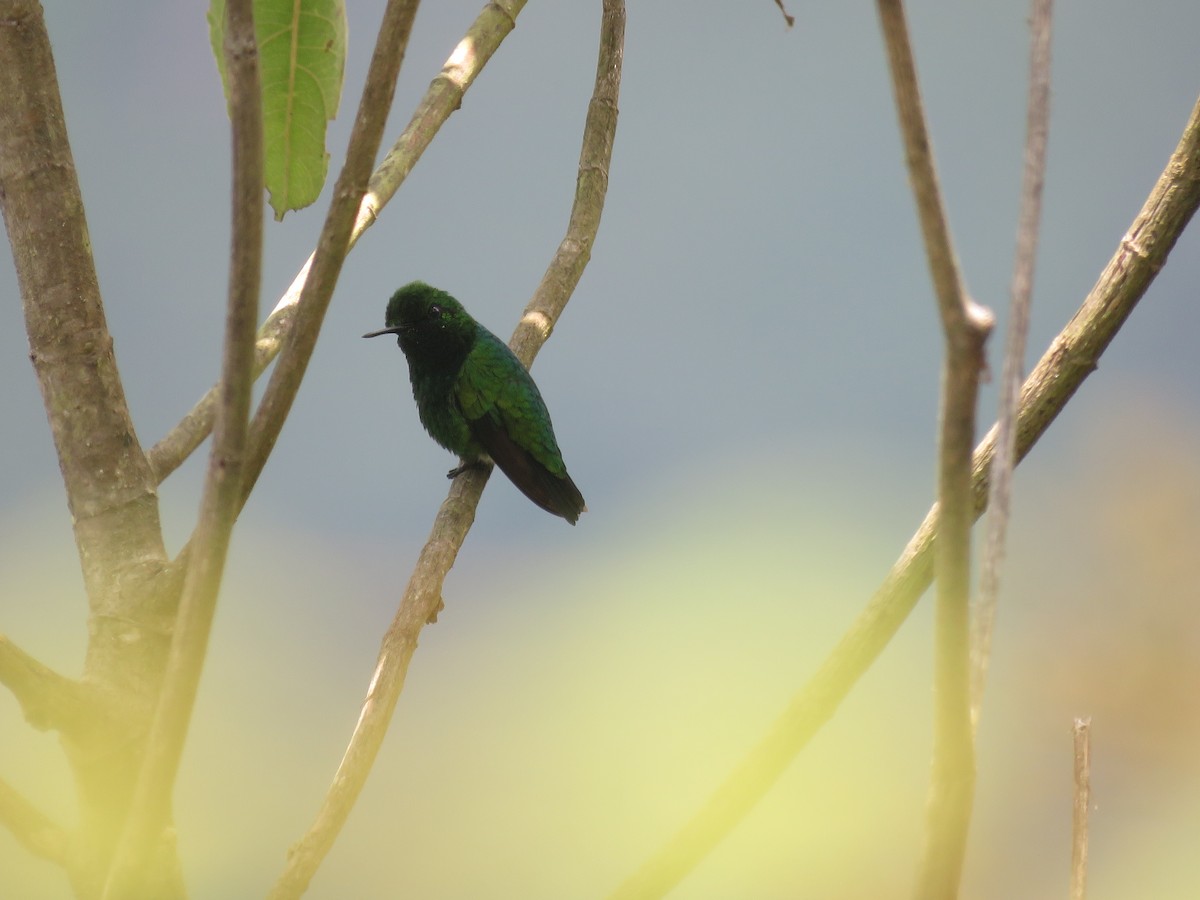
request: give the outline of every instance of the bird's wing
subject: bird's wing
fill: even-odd
[[[477,341],[460,373],[454,394],[475,440],[523,493],[542,508],[574,521],[584,506],[578,490],[570,479],[553,434],[549,413],[531,376],[507,346],[489,333]]]
[[[476,438],[496,461],[520,451],[559,478],[567,473],[553,434],[549,413],[531,376],[507,346],[489,333],[477,341],[461,371],[456,387],[456,399]]]

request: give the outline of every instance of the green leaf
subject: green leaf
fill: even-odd
[[[347,36],[347,24],[344,0],[254,0],[255,27],[259,50],[263,103],[265,180],[277,221],[288,211],[303,208],[316,200],[326,179],[329,155],[325,148],[326,123],[336,115],[343,83]],[[225,0],[212,0],[207,17],[213,50],[228,100],[228,86],[223,53]]]

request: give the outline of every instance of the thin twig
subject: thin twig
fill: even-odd
[[[67,834],[63,829],[40,811],[4,780],[0,778],[0,821],[26,849],[38,856],[61,865],[66,865]]]
[[[973,616],[971,709],[972,727],[978,727],[999,589],[999,577],[1005,554],[1006,532],[1009,518],[1015,445],[1015,424],[1026,349],[1045,172],[1049,117],[1052,0],[1032,0],[1030,77],[1024,169],[1007,338],[999,394],[997,453],[993,468],[978,598]]]
[[[1073,725],[1073,780],[1072,855],[1070,889],[1070,900],[1085,900],[1088,850],[1088,823],[1091,799],[1090,776],[1090,736],[1091,718],[1075,718]]]
[[[984,365],[984,345],[993,325],[991,313],[971,301],[962,287],[934,165],[902,0],[879,0],[878,4],[913,193],[915,197],[945,339],[945,353],[941,382],[938,476],[939,529],[934,561],[937,590],[935,625],[934,742],[925,850],[915,892],[918,898],[951,898],[957,895],[968,832],[974,787],[974,742],[970,724],[969,605],[971,530],[973,519],[971,467],[980,374]]]
[[[104,897],[144,896],[147,889],[147,873],[159,869],[151,857],[171,816],[171,796],[196,697],[232,530],[239,510],[248,434],[255,332],[261,277],[263,240],[263,141],[260,79],[252,0],[228,0],[225,9],[227,27],[224,49],[229,84],[233,166],[231,258],[220,389],[213,440],[197,529],[192,539],[177,618],[162,687],[126,823],[108,876]]]
[[[865,608],[822,665],[781,714],[769,733],[756,745],[695,816],[611,895],[611,900],[648,900],[664,896],[730,831],[763,796],[814,734],[828,721],[859,678],[882,652],[933,579],[932,551],[938,526],[938,507],[934,505]],[[1099,359],[1153,281],[1200,203],[1200,104],[1198,100],[1172,158],[1107,266],[1078,311],[1052,343],[1024,383],[1017,425],[1017,461],[1021,462],[1094,369]],[[997,432],[994,425],[973,453],[972,478],[976,518],[985,510]]]
[[[609,172],[618,119],[618,103],[622,70],[625,23],[625,6],[623,0],[604,0],[596,76],[584,128],[575,194],[566,232],[510,339],[512,350],[527,367],[531,366],[537,353],[548,338],[586,268],[599,227],[609,182]]]
[[[407,126],[370,178],[368,189],[361,202],[347,248],[348,253],[394,195],[447,119],[458,108],[468,88],[515,25],[515,20],[527,0],[495,0],[486,5],[431,84]],[[148,451],[149,462],[159,483],[165,479],[205,440],[212,427],[217,395],[215,387],[210,389],[171,431]],[[314,260],[311,254],[258,332],[254,371],[256,379],[279,353],[295,324],[297,306]]]
[[[321,808],[308,832],[291,849],[286,867],[268,897],[273,900],[299,897],[304,891],[339,834],[367,778],[390,723],[421,630],[440,607],[442,585],[471,526],[488,473],[471,468],[454,479],[385,636],[357,724]],[[553,328],[590,257],[603,206],[617,116],[625,17],[623,0],[605,0],[596,81],[585,125],[574,204],[567,232],[514,333],[511,345],[523,363],[529,365]]]
[[[784,18],[787,26],[789,28],[793,27],[795,22],[795,18],[789,14],[782,0],[774,0]]]
[[[947,331],[964,329],[963,320],[971,325],[971,332],[985,331],[990,317],[986,311],[972,303],[963,290],[938,184],[922,104],[903,5],[899,0],[880,0],[877,4],[891,71],[894,96],[905,149],[906,160],[925,244],[928,264],[933,281],[940,316]]]

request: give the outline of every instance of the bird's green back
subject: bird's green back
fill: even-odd
[[[548,471],[559,477],[566,476],[566,468],[555,439],[548,410],[531,376],[507,345],[483,326],[478,326],[477,337],[459,372],[453,394],[458,406],[468,423],[489,417]]]

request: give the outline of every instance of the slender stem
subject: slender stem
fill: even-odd
[[[347,254],[394,195],[443,124],[461,104],[463,96],[514,25],[527,0],[495,0],[486,5],[431,84],[407,126],[370,178],[367,192],[362,199],[346,250]],[[158,483],[166,479],[203,441],[212,428],[218,390],[214,386],[199,400],[182,420],[149,451],[148,458]],[[311,270],[314,254],[309,257],[257,333],[254,373],[257,378],[279,353],[295,325],[297,305]]]
[[[974,740],[970,715],[970,630],[969,605],[971,529],[974,519],[971,466],[980,373],[986,332],[973,332],[973,338],[965,338],[961,331],[947,335],[948,354],[943,364],[938,474],[939,520],[934,555],[936,590],[934,646],[934,738],[924,854],[914,894],[919,900],[956,897],[961,876],[974,793],[975,769]]]
[[[340,832],[365,783],[388,728],[422,627],[433,620],[442,605],[442,585],[474,520],[474,513],[489,473],[470,468],[453,481],[404,592],[396,614],[386,634],[357,723],[322,806],[309,830],[291,849],[285,869],[269,895],[272,900],[298,897],[303,893]],[[574,204],[567,232],[513,335],[513,349],[528,366],[550,333],[588,261],[603,207],[615,130],[622,58],[625,16],[623,0],[604,0],[597,78],[585,125]]]
[[[934,562],[937,591],[935,625],[934,744],[926,843],[916,894],[920,898],[955,898],[965,852],[974,788],[974,749],[970,718],[969,615],[970,537],[973,513],[971,467],[980,374],[984,365],[984,345],[992,327],[992,314],[967,298],[956,262],[935,169],[902,0],[879,0],[878,4],[909,171],[944,333],[946,350],[941,383],[938,478],[939,527]]]
[[[946,332],[963,329],[965,322],[978,332],[987,322],[986,311],[974,306],[963,289],[941,197],[920,94],[904,8],[901,0],[878,0],[877,4],[889,60],[895,102],[905,149],[906,160],[941,319]],[[973,317],[983,318],[983,322],[971,322]]]
[[[971,708],[972,728],[978,727],[999,588],[999,574],[1004,560],[1015,450],[1015,424],[1026,349],[1045,172],[1049,114],[1052,0],[1032,0],[1030,77],[1024,167],[1008,329],[999,394],[997,453],[993,468],[978,600],[973,618]]]
[[[774,0],[784,18],[785,21],[788,28],[794,27],[795,22],[795,17],[788,13],[786,8],[782,0]]]
[[[611,900],[648,900],[666,895],[753,808],[812,737],[829,720],[862,674],[866,672],[890,641],[933,579],[932,551],[939,518],[937,505],[933,506],[865,608],[812,678],[800,689],[766,735],[688,823],[611,895]],[[1017,425],[1017,462],[1026,456],[1095,367],[1099,359],[1153,281],[1200,203],[1200,104],[1198,100],[1174,154],[1134,222],[1083,304],[1050,346],[1024,383]],[[997,429],[993,427],[973,452],[972,480],[976,519],[986,507]]]
[[[20,794],[4,780],[0,778],[0,821],[26,849],[38,856],[61,865],[67,865],[67,833]]]
[[[151,858],[171,817],[171,796],[196,697],[232,530],[239,510],[248,431],[255,332],[261,277],[263,238],[263,148],[261,94],[252,0],[228,0],[225,7],[227,26],[224,49],[229,80],[233,163],[231,259],[220,390],[213,442],[197,528],[184,577],[180,606],[160,696],[125,827],[111,867],[104,895],[108,898],[143,896],[158,877],[159,866]]]
[[[1091,718],[1075,718],[1073,725],[1073,780],[1072,855],[1070,887],[1070,900],[1085,900],[1088,850],[1088,824],[1091,799],[1090,772],[1090,738]]]

